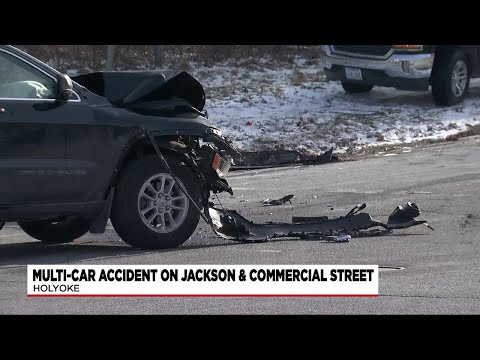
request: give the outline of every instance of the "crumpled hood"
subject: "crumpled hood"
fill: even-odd
[[[89,73],[72,77],[73,80],[98,95],[106,97],[112,103],[118,106],[125,107],[142,102],[147,102],[177,98],[183,99],[190,103],[193,107],[200,111],[204,110],[205,102],[205,92],[203,87],[200,82],[187,72],[179,70],[168,70],[164,71],[110,71]]]

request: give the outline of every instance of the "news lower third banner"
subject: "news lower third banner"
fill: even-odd
[[[164,265],[27,265],[27,296],[112,296],[233,296],[347,296],[374,297],[378,296],[378,265]]]

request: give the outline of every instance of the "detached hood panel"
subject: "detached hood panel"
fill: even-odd
[[[203,86],[191,75],[184,71],[168,70],[166,71],[115,71],[90,73],[72,77],[74,81],[80,84],[96,94],[107,98],[113,104],[123,107],[143,102],[160,101],[178,98],[185,100],[198,110],[203,111],[205,104],[205,94]]]

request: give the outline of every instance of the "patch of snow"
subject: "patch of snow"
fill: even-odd
[[[376,87],[368,94],[346,94],[337,82],[327,82],[321,68],[321,64],[296,58],[290,67],[273,68],[269,65],[247,65],[240,67],[226,64],[209,67],[193,65],[191,72],[205,87],[207,95],[207,107],[210,120],[216,124],[241,148],[249,151],[263,149],[281,148],[319,153],[333,147],[340,152],[373,146],[409,143],[429,139],[443,139],[464,130],[469,126],[480,123],[480,81],[472,80],[470,92],[463,103],[448,108],[435,106],[430,92],[407,92],[388,88]]]

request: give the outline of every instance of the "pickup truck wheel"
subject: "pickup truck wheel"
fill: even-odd
[[[187,241],[197,227],[200,216],[199,212],[182,191],[170,174],[162,168],[162,164],[157,157],[148,157],[130,164],[121,177],[112,206],[111,219],[113,227],[119,236],[127,243],[136,248],[149,249],[160,249],[177,247]],[[170,157],[166,159],[175,175],[185,187],[191,197],[201,206],[201,189],[191,170],[176,157]]]
[[[364,93],[369,92],[373,89],[373,85],[364,84],[360,84],[345,82],[341,82],[341,84],[345,92],[353,94],[356,93]]]
[[[37,221],[20,221],[18,224],[22,230],[30,236],[45,243],[66,243],[71,242],[87,233],[89,230],[90,223],[88,220],[74,216],[70,216],[56,219]]]
[[[453,52],[449,52],[439,53],[432,75],[431,81],[433,98],[438,105],[448,106],[460,103],[464,98],[469,86],[471,73],[466,55],[462,50],[456,50]]]

